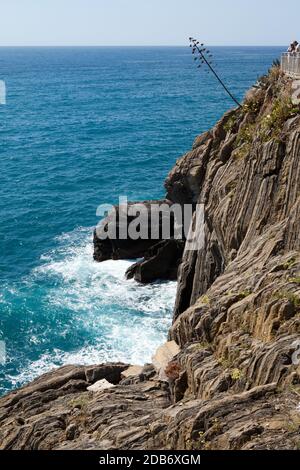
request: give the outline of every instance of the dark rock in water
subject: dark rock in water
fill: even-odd
[[[100,240],[97,236],[96,230],[94,233],[94,257],[95,261],[100,262],[106,261],[111,259],[114,260],[129,260],[143,257],[146,251],[154,245],[158,241],[146,240],[110,240],[112,239]]]
[[[167,200],[161,200],[159,201],[148,201],[137,203],[129,202],[127,208],[120,206],[116,206],[115,219],[113,214],[109,214],[108,217],[101,222],[101,227],[106,233],[108,226],[115,231],[115,238],[109,237],[103,239],[98,237],[99,229],[96,229],[94,233],[94,259],[99,262],[105,261],[109,259],[119,260],[122,259],[131,259],[142,258],[148,250],[164,238],[162,231],[162,224],[166,217],[169,217],[169,213],[168,209],[173,203]],[[134,240],[129,237],[120,238],[122,233],[128,234],[128,226],[137,218],[128,214],[128,210],[137,209],[141,203],[147,211],[146,217],[148,225],[148,229],[146,232],[147,239],[142,239],[146,237],[140,237]],[[170,238],[174,235],[174,214],[170,213]],[[156,210],[159,206],[162,210],[157,219],[152,216],[151,210]],[[156,234],[154,239],[151,238],[155,230]],[[127,215],[126,219],[123,217]]]
[[[144,259],[135,264],[129,268],[126,274],[128,279],[134,278],[137,281],[141,283],[150,283],[159,279],[162,280],[177,280],[177,274],[179,265],[181,261],[184,249],[184,242],[179,240],[171,240],[163,241],[155,245],[144,254]]]

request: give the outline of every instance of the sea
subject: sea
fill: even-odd
[[[235,106],[211,73],[203,67],[198,69],[188,46],[178,47],[118,47],[0,48],[0,79],[6,83],[6,105],[0,105],[0,395],[27,383],[43,373],[65,364],[96,364],[108,361],[122,361],[134,364],[148,363],[155,349],[165,341],[171,323],[176,290],[175,282],[159,282],[144,286],[125,278],[124,274],[133,261],[109,261],[99,264],[93,261],[92,231],[99,220],[96,214],[98,205],[117,203],[120,195],[134,201],[164,197],[164,179],[178,158],[190,149],[196,136],[210,128],[227,110]],[[281,54],[283,47],[210,47],[214,67],[236,98],[241,101],[245,93]]]

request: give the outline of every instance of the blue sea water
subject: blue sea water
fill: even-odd
[[[124,279],[124,274],[131,261],[111,261],[98,265],[92,258],[92,230],[97,222],[96,209],[100,203],[116,203],[120,194],[134,201],[164,196],[163,181],[177,158],[190,148],[196,135],[209,128],[233,104],[213,78],[195,67],[188,47],[132,48],[0,48],[0,79],[5,80],[7,88],[7,104],[0,107],[0,338],[6,344],[7,362],[0,366],[0,394],[21,385],[54,367],[68,363],[95,363],[118,360],[141,364],[150,360],[152,352],[165,338],[170,325],[176,289],[176,283],[160,283],[145,287]],[[282,48],[228,48],[212,48],[217,69],[234,94],[241,100],[245,92],[279,55]]]

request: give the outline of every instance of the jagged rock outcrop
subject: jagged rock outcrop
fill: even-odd
[[[300,109],[291,104],[291,82],[275,68],[246,97],[243,107],[226,114],[212,130],[197,138],[193,150],[179,160],[166,181],[167,199],[180,203],[205,204],[205,219],[200,228],[205,236],[204,246],[195,251],[185,250],[179,272],[178,289],[174,319],[168,338],[176,341],[181,349],[165,370],[167,381],[162,381],[154,367],[148,364],[138,375],[121,380],[123,365],[95,368],[65,368],[51,373],[0,400],[0,448],[7,449],[204,449],[299,449],[300,411],[300,183]],[[97,393],[87,392],[88,386],[104,378],[116,386]]]
[[[122,259],[131,259],[142,258],[147,251],[158,243],[164,240],[162,230],[162,222],[164,218],[164,206],[169,207],[172,203],[167,200],[156,201],[130,202],[125,205],[120,204],[114,207],[114,212],[112,212],[103,220],[94,232],[94,260],[101,262],[111,259],[117,260]],[[146,231],[147,237],[141,237],[134,239],[128,236],[128,231],[130,224],[139,216],[139,207],[147,212],[145,221],[147,224]],[[162,206],[162,210],[157,219],[151,218],[151,209]],[[151,229],[156,232],[157,237],[153,240],[152,236]],[[103,233],[108,235],[104,237],[99,237]],[[171,234],[172,236],[173,225],[171,223]],[[110,229],[114,236],[110,236]]]
[[[141,203],[129,203],[124,206],[115,206],[115,212],[111,212],[101,223],[94,233],[94,259],[100,263],[109,259],[117,260],[122,259],[141,259],[127,271],[127,278],[134,278],[137,282],[148,283],[158,280],[177,280],[178,267],[182,257],[184,246],[184,241],[174,239],[174,213],[168,210],[173,202],[166,199],[158,201],[145,201]],[[141,214],[146,211],[141,224],[137,224],[137,237],[126,236],[130,230],[130,226]],[[163,227],[164,220],[169,228],[169,233],[165,234]],[[109,236],[102,237],[103,232]]]

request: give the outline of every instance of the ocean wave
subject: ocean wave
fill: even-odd
[[[28,314],[25,333],[26,350],[22,351],[22,357],[12,358],[12,363],[19,362],[7,371],[6,380],[15,388],[56,367],[67,364],[81,364],[85,365],[111,361],[120,361],[136,364],[143,364],[150,361],[153,353],[160,344],[165,341],[171,320],[176,290],[176,282],[159,282],[149,285],[141,285],[132,280],[126,280],[125,272],[134,261],[107,261],[99,264],[93,260],[92,228],[78,228],[72,232],[57,236],[55,249],[41,256],[40,265],[31,272],[22,288]],[[34,313],[30,313],[29,290],[34,303]]]

